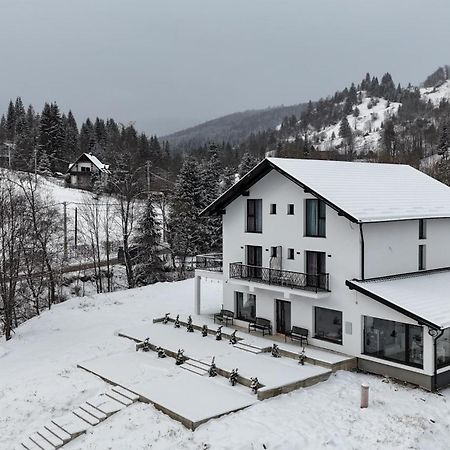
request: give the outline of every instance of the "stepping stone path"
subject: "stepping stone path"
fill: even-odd
[[[53,450],[58,449],[77,437],[84,433],[90,428],[99,424],[110,416],[132,404],[139,400],[139,396],[130,391],[119,386],[114,386],[110,391],[101,394],[87,401],[74,410],[70,413],[53,420],[49,423],[22,441],[20,449],[25,450]]]

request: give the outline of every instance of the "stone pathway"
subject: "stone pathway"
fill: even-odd
[[[84,403],[70,413],[53,420],[22,441],[20,448],[28,450],[54,450],[61,447],[87,431],[88,429],[97,425],[105,420],[110,416],[132,404],[139,400],[139,396],[130,391],[119,386],[114,386],[112,389],[93,398]]]

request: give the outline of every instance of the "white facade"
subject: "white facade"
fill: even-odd
[[[434,344],[427,325],[420,324],[423,328],[423,368],[416,367],[369,356],[364,354],[364,315],[405,324],[418,325],[417,320],[348,287],[347,280],[388,276],[418,271],[419,245],[424,245],[426,270],[450,267],[450,218],[426,219],[426,239],[419,239],[419,220],[394,220],[383,222],[357,223],[336,210],[335,205],[326,205],[326,237],[305,237],[305,200],[317,198],[303,187],[276,170],[272,170],[246,189],[245,195],[236,196],[223,210],[223,308],[236,312],[236,292],[256,295],[256,316],[270,320],[275,333],[277,328],[276,301],[283,300],[290,303],[291,325],[309,329],[310,344],[355,356],[364,360],[430,377],[434,376]],[[262,246],[262,267],[270,268],[271,247],[282,248],[281,270],[306,273],[306,251],[325,252],[326,270],[329,275],[329,292],[323,292],[265,284],[257,281],[230,277],[230,264],[238,262],[246,265],[246,246]],[[315,306],[342,312],[342,343],[336,343],[317,338],[315,327]],[[262,199],[262,233],[246,232],[247,199]],[[294,215],[287,215],[288,204],[294,204]],[[294,259],[288,259],[288,249],[294,249]],[[276,214],[271,214],[271,204],[276,204]],[[450,366],[437,372],[445,372]]]

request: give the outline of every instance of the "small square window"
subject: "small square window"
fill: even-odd
[[[271,257],[276,258],[277,256],[277,247],[271,247]]]
[[[294,204],[288,204],[287,210],[287,214],[290,215],[294,215]]]
[[[288,250],[288,259],[290,260],[294,260],[294,249],[290,248]]]
[[[275,215],[277,212],[277,205],[275,204],[270,204],[270,213],[271,215]]]

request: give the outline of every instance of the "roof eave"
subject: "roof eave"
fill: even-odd
[[[351,290],[355,290],[377,301],[382,304],[391,308],[412,319],[417,321],[419,324],[428,326],[428,327],[433,329],[440,330],[442,327],[410,311],[405,309],[400,306],[393,303],[387,299],[376,294],[353,282],[359,280],[346,280],[346,286]]]

